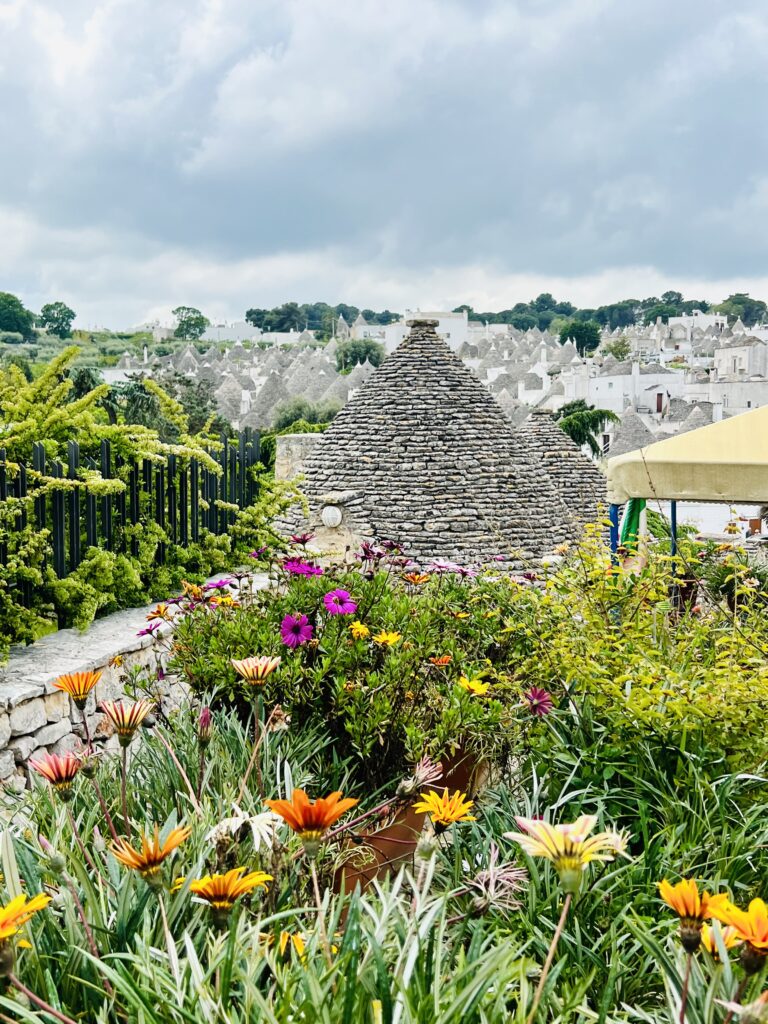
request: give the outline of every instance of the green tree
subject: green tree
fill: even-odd
[[[301,421],[311,424],[328,424],[340,410],[341,406],[337,403],[331,402],[312,403],[300,397],[296,397],[278,406],[275,413],[272,430],[280,431],[293,424]]]
[[[276,332],[288,332],[292,330],[302,330],[307,320],[297,302],[287,302],[269,312],[267,329]]]
[[[51,303],[47,303],[41,309],[38,319],[39,325],[45,328],[51,333],[63,339],[71,337],[72,331],[72,324],[76,315],[74,311],[63,302],[58,301]]]
[[[611,355],[618,361],[625,361],[630,355],[632,350],[630,342],[624,337],[619,337],[607,343],[604,348],[605,353]]]
[[[211,322],[195,307],[180,306],[171,311],[177,320],[177,326],[174,332],[174,337],[189,341],[199,340]]]
[[[713,308],[716,312],[724,314],[735,319],[740,317],[745,326],[751,327],[764,321],[768,312],[768,307],[764,301],[752,299],[747,293],[734,293],[721,303]]]
[[[668,303],[662,302],[658,302],[645,310],[643,317],[643,322],[647,325],[655,322],[660,317],[664,323],[668,322],[670,316],[676,316],[680,315],[680,310],[678,306]]]
[[[573,341],[580,355],[584,356],[586,353],[594,351],[598,347],[600,340],[600,332],[599,325],[593,321],[582,321],[574,320],[562,327],[560,333],[560,340],[563,344],[569,340]]]
[[[34,314],[25,308],[21,302],[15,295],[5,292],[0,292],[0,331],[17,333],[21,334],[24,340],[31,340],[34,336]]]
[[[372,339],[351,339],[339,343],[336,352],[336,363],[338,372],[350,371],[355,365],[364,363],[367,359],[374,366],[379,367],[385,356],[385,351],[382,344]]]
[[[580,447],[587,445],[595,457],[600,457],[602,449],[598,435],[602,433],[608,423],[618,422],[619,417],[611,411],[588,405],[582,398],[565,404],[554,416],[561,428]]]

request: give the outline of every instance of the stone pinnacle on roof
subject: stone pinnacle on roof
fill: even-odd
[[[533,411],[517,429],[519,434],[525,438],[530,450],[536,453],[566,504],[581,525],[597,521],[599,517],[599,506],[606,504],[606,480],[597,466],[557,424],[548,410],[538,410]]]
[[[406,554],[419,560],[447,558],[468,564],[502,554],[513,564],[547,554],[556,543],[575,536],[575,527],[552,482],[525,438],[516,433],[491,395],[435,331],[437,320],[410,320],[411,333],[362,386],[328,428],[306,459],[303,490],[310,507],[309,528],[318,533],[318,541],[330,550],[338,539],[392,538],[402,543]],[[332,505],[343,513],[340,527],[324,529],[321,512]]]

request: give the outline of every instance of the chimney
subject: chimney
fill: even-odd
[[[712,402],[712,422],[720,422],[722,419],[723,409],[723,405],[722,400],[718,402]]]

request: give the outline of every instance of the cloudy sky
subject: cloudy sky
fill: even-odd
[[[0,0],[0,289],[16,292],[30,308],[61,298],[78,310],[80,325],[129,326],[181,303],[197,305],[212,318],[241,317],[246,308],[287,301],[343,301],[377,308],[452,307],[465,300],[480,308],[503,308],[547,290],[582,305],[659,293],[670,286],[715,301],[734,289],[768,298],[768,59],[768,4],[763,0],[87,0]]]

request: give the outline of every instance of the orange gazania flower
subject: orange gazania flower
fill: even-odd
[[[184,595],[195,601],[202,601],[205,595],[201,586],[192,584],[187,581],[182,581],[182,590]]]
[[[101,671],[85,671],[63,674],[56,679],[53,684],[54,687],[67,693],[71,696],[75,704],[80,710],[84,708],[88,695],[99,681],[102,675]]]
[[[277,669],[281,662],[281,656],[260,656],[239,660],[231,659],[231,663],[236,672],[245,680],[256,683],[262,683]]]
[[[120,701],[102,701],[99,706],[114,726],[121,746],[128,746],[133,736],[151,710],[153,705],[149,700],[140,700],[130,705]]]
[[[452,655],[447,654],[435,657],[430,657],[429,660],[433,666],[441,668],[448,666],[452,661]]]
[[[764,964],[768,955],[768,907],[762,899],[757,898],[751,901],[747,910],[740,909],[726,899],[710,910],[710,915],[722,923],[733,927],[738,938],[742,939],[745,944],[741,952],[740,959],[743,967],[748,974],[753,974],[760,970]]]
[[[660,898],[680,917],[680,932],[681,942],[686,952],[694,952],[699,947],[702,927],[704,920],[714,915],[716,910],[729,902],[726,894],[712,895],[706,892],[699,893],[696,882],[692,879],[684,879],[673,886],[668,880],[664,879],[658,885]]]
[[[273,876],[260,871],[253,871],[246,874],[246,867],[239,867],[222,874],[213,874],[191,882],[188,890],[206,901],[211,907],[218,922],[223,923],[237,899],[258,887],[265,887],[266,883],[273,880]]]
[[[403,579],[410,584],[414,586],[420,586],[426,584],[431,578],[430,574],[424,574],[413,572],[403,574]]]
[[[340,791],[333,792],[328,796],[311,802],[304,790],[294,789],[291,800],[265,800],[268,807],[283,818],[286,823],[298,834],[304,844],[306,852],[310,855],[316,854],[320,842],[327,831],[344,813],[359,802],[356,798],[343,798]]]
[[[167,604],[161,603],[146,616],[147,621],[160,620],[166,621],[170,620],[171,616],[170,610]]]
[[[160,884],[159,874],[163,863],[176,848],[190,836],[191,828],[177,827],[172,830],[161,845],[159,834],[159,826],[155,824],[151,841],[144,833],[141,837],[141,850],[137,851],[124,839],[120,839],[111,845],[111,849],[116,859],[125,866],[140,873],[151,886]]]
[[[32,768],[49,781],[61,799],[65,801],[70,800],[72,793],[72,783],[81,766],[82,762],[75,754],[69,752],[62,755],[46,753],[38,759],[30,759],[29,764]]]
[[[22,894],[14,898],[7,906],[0,908],[0,944],[4,943],[19,931],[22,926],[38,911],[45,908],[51,900],[50,896],[41,893],[28,900],[26,895]]]

